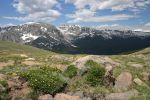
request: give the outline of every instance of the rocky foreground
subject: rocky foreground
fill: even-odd
[[[101,100],[128,100],[133,98],[134,97],[142,96],[146,98],[142,100],[149,100],[149,95],[148,97],[136,89],[135,86],[138,87],[144,87],[150,90],[150,75],[149,71],[150,64],[145,60],[149,60],[150,59],[145,56],[140,54],[138,55],[126,55],[114,56],[110,57],[106,56],[91,55],[80,57],[75,58],[73,62],[69,63],[77,68],[77,75],[73,78],[68,81],[73,81],[68,83],[73,85],[75,81],[78,81],[78,78],[82,80],[82,74],[89,70],[88,69],[85,65],[87,61],[91,60],[103,66],[105,70],[105,79],[104,77],[105,82],[103,86],[98,86],[100,90],[96,90],[101,92],[94,92],[95,87],[87,87],[88,91],[87,89],[86,91],[86,87],[83,88],[81,83],[80,82],[75,85],[81,85],[81,87],[79,86],[72,90],[69,89],[69,87],[61,92],[54,94],[56,95],[47,94],[40,92],[38,94],[36,98],[36,99],[41,100],[94,100],[92,99]],[[33,98],[30,98],[29,94],[31,94],[32,89],[29,84],[29,83],[30,82],[25,79],[20,77],[15,71],[11,73],[12,72],[9,73],[10,70],[13,70],[10,65],[14,65],[16,62],[12,60],[7,61],[9,62],[0,62],[0,66],[1,70],[0,79],[1,83],[0,84],[0,93],[6,92],[7,90],[8,95],[1,95],[0,98],[3,100],[11,99],[14,100],[28,100]],[[36,65],[40,65],[43,63],[38,61],[37,62],[35,58],[30,58],[29,56],[24,54],[20,54],[20,58],[24,58],[23,59],[21,63],[29,67],[21,67],[21,70],[27,70],[31,68],[32,66]],[[136,60],[129,57],[136,57],[139,59],[146,59],[142,61],[146,61],[144,65],[138,62],[132,61],[132,60]],[[52,58],[54,57],[58,59],[60,59],[64,57],[64,59],[70,59],[64,56],[55,55]],[[131,69],[139,70],[139,72],[134,72],[134,70],[131,71],[127,68],[129,65]],[[60,64],[59,69],[64,70],[68,67],[64,66],[61,66]],[[129,60],[128,57],[131,59],[130,61],[125,62],[125,60]],[[121,58],[125,58],[124,62]],[[8,65],[11,69],[8,69],[7,68]],[[127,66],[123,63],[127,63],[128,66]],[[3,73],[5,72],[6,68],[8,72]],[[145,70],[146,67],[149,70]],[[119,72],[115,71],[119,69]],[[123,68],[125,70],[120,70]],[[137,75],[140,74],[140,77]],[[119,59],[116,57],[120,57]],[[148,63],[147,65],[145,64]]]

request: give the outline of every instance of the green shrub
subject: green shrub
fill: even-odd
[[[104,77],[105,73],[105,69],[98,64],[92,61],[89,61],[88,64],[90,67],[90,68],[87,74],[86,79],[87,83],[91,85],[91,86],[95,86],[103,84],[102,83],[102,81]]]
[[[37,100],[38,99],[38,95],[41,94],[37,92],[39,91],[32,90],[29,95],[29,97],[33,100]]]
[[[85,66],[90,68],[92,66],[99,66],[99,64],[98,64],[92,60],[88,60],[85,64]]]
[[[0,57],[0,62],[7,62],[8,60],[8,58],[6,57]]]
[[[17,65],[17,64],[21,64],[23,58],[19,57],[15,57],[11,58],[14,59],[14,64]]]
[[[8,85],[7,81],[3,80],[0,80],[0,84],[4,86],[5,87],[9,86]]]
[[[74,77],[77,73],[77,68],[73,65],[68,66],[67,68],[64,72],[64,76],[71,78]]]
[[[0,100],[11,100],[11,96],[6,92],[0,92]]]
[[[0,100],[10,100],[11,98],[9,95],[9,94],[6,88],[7,88],[8,84],[7,85],[7,81],[3,80],[0,80],[0,84],[4,87],[5,87],[5,90],[4,91],[0,91]]]
[[[65,80],[62,79],[64,78],[60,78],[60,71],[56,69],[43,67],[43,68],[38,69],[34,70],[28,70],[30,71],[20,73],[20,76],[27,79],[29,81],[29,85],[35,90],[40,91],[44,93],[52,94],[52,95],[62,90],[66,84]]]

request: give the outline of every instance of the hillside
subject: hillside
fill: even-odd
[[[25,45],[23,45],[11,42],[5,41],[0,41],[0,51],[3,52],[9,53],[14,54],[12,53],[16,54],[19,53],[17,54],[23,53],[35,56],[41,56],[39,55],[43,56],[42,55],[44,56],[48,54],[52,54],[52,52],[51,52],[37,48]]]
[[[111,55],[110,56],[106,55],[84,55],[60,54],[47,51],[25,45],[18,44],[4,41],[0,41],[0,100],[8,100],[12,99],[17,100],[15,99],[24,100],[62,100],[142,100],[149,100],[150,98],[150,49],[148,48],[139,51],[134,53],[129,54]]]

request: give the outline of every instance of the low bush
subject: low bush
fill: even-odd
[[[7,81],[3,80],[0,80],[0,84],[4,86],[5,87],[9,86],[8,85]]]
[[[35,90],[40,91],[44,93],[47,93],[52,95],[62,90],[66,84],[65,80],[62,79],[64,78],[60,78],[60,70],[59,70],[52,68],[48,68],[45,67],[41,68],[33,70],[29,70],[25,72],[21,72],[20,75],[21,77],[25,78],[29,81],[29,85]]]
[[[105,74],[105,69],[98,64],[92,61],[88,61],[87,63],[90,68],[88,71],[86,78],[87,83],[91,85],[92,86],[94,86],[101,85]]]
[[[73,65],[68,66],[67,68],[64,72],[64,76],[71,78],[75,76],[76,76],[77,72],[77,68]]]
[[[92,66],[99,66],[99,64],[98,64],[92,60],[88,60],[85,64],[85,66],[90,68]]]
[[[0,84],[5,88],[3,91],[0,91],[0,100],[11,100],[11,96],[10,98],[9,94],[7,90],[7,85],[8,87],[7,81],[3,80],[0,80]]]

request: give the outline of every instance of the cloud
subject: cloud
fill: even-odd
[[[91,8],[96,8],[93,6],[96,6],[98,2],[97,1],[99,0],[65,0],[66,3],[70,3],[74,4],[77,9],[81,9],[87,7],[85,6],[89,6]]]
[[[36,12],[32,14],[28,14],[27,16],[23,17],[3,17],[7,19],[12,19],[22,21],[26,21],[24,22],[28,21],[41,22],[49,22],[54,21],[58,16],[59,18],[60,14],[58,11],[54,10],[50,10],[46,12]]]
[[[102,25],[96,26],[94,28],[102,29],[102,30],[106,29],[115,30],[126,30],[139,31],[146,32],[150,32],[150,30],[142,25],[134,26],[133,27],[129,26],[122,25],[118,24],[106,24]]]
[[[66,16],[70,18],[80,18],[78,17],[82,18],[86,18],[89,17],[87,18],[94,16],[95,12],[91,11],[87,9],[83,9],[76,11],[75,14],[67,14]]]
[[[145,26],[150,27],[150,23],[146,23]]]
[[[16,8],[18,12],[23,13],[28,13],[26,14],[30,13],[33,13],[38,12],[45,11],[49,10],[58,3],[56,0],[14,0],[13,7],[15,7]]]
[[[121,11],[134,6],[134,4],[133,0],[117,0],[117,2],[113,0],[107,0],[105,1],[104,1],[100,4],[98,5],[98,9],[112,9],[112,11],[118,11],[116,10]]]
[[[120,11],[125,10],[138,11],[138,9],[141,9],[145,8],[149,3],[150,5],[150,1],[148,0],[116,0],[118,1],[114,0],[65,0],[66,3],[70,3],[74,5],[76,5],[74,6],[78,9],[84,9],[88,6],[90,9],[91,10],[97,11],[96,10],[111,9],[113,11]]]
[[[76,11],[72,14],[67,14],[66,16],[72,20],[67,21],[69,22],[67,23],[71,23],[86,22],[109,22],[121,20],[126,20],[137,17],[138,16],[133,15],[123,14],[110,15],[102,16],[98,16],[96,15],[97,11],[105,10],[107,9],[111,9],[113,11],[119,11],[128,10],[136,12],[138,12],[142,9],[145,9],[146,7],[146,5],[150,4],[150,2],[147,0],[117,0],[65,0],[65,3],[69,3],[73,4],[76,8]]]
[[[21,21],[25,21],[25,22],[29,21],[33,21],[37,22],[39,21],[46,22],[50,22],[56,20],[61,14],[60,12],[52,8],[59,4],[57,1],[58,0],[14,0],[13,5],[14,8],[16,8],[16,10],[20,13],[25,15],[22,17],[16,17],[8,16],[3,18],[18,20]]]
[[[122,20],[127,20],[133,18],[137,17],[136,16],[124,14],[109,15],[105,16],[95,16],[95,13],[97,13],[89,10],[83,9],[81,10],[79,10],[74,13],[76,14],[67,14],[66,16],[72,20],[67,21],[69,22],[67,23],[71,23],[86,22],[110,22]]]

